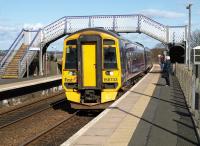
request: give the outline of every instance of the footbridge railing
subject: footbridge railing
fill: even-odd
[[[186,26],[167,26],[159,23],[143,15],[108,15],[86,16],[78,16],[64,17],[43,28],[44,39],[43,41],[47,43],[49,41],[53,40],[57,37],[64,34],[69,34],[84,28],[90,28],[101,27],[105,29],[114,31],[120,33],[143,33],[155,39],[167,44],[170,43],[181,43],[186,40],[187,33],[186,28]]]
[[[38,30],[30,44],[27,48],[25,53],[21,58],[18,64],[18,74],[19,78],[22,78],[28,69],[27,69],[33,60],[34,58],[37,54],[37,50],[39,50],[40,46],[39,47],[41,40],[41,30],[42,29]]]
[[[16,48],[20,46],[19,45],[21,42],[24,36],[24,32],[23,34],[24,30],[23,28],[20,33],[19,33],[17,37],[11,45],[8,50],[7,54],[5,54],[5,55],[2,59],[0,63],[1,70],[6,63],[7,62],[8,62],[10,56],[13,56],[11,54],[15,52]]]
[[[167,26],[159,23],[143,15],[137,14],[135,15],[106,15],[84,16],[70,16],[63,17],[52,23],[46,26],[41,29],[39,34],[37,34],[37,39],[34,37],[29,38],[28,44],[30,48],[31,42],[36,46],[43,46],[56,40],[65,35],[67,35],[84,28],[94,28],[99,27],[120,33],[143,33],[149,36],[166,44],[173,43],[184,43],[187,39],[187,26]],[[1,68],[6,61],[11,55],[12,50],[18,46],[20,42],[19,41],[24,35],[25,30],[24,29],[22,31],[11,46],[8,52],[4,58],[0,63]],[[30,35],[34,33],[35,34],[39,31],[26,30],[26,32]],[[26,60],[24,56],[22,60]],[[24,70],[23,67],[20,69]],[[33,59],[31,58],[29,62]],[[44,48],[39,48],[42,49]]]

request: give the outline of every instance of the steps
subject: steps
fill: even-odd
[[[8,65],[6,69],[5,70],[4,75],[3,73],[2,78],[18,78],[18,67],[19,69],[18,65],[21,58],[25,53],[28,46],[23,44],[22,44],[18,51],[17,51],[15,55],[11,61]]]

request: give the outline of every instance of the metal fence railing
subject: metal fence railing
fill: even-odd
[[[31,50],[29,49],[32,47],[38,48],[41,46],[37,46],[40,44],[41,40],[40,41],[41,37],[40,39],[41,32],[41,28],[40,30],[38,30],[36,34],[30,44],[27,48],[25,53],[21,58],[18,64],[18,76],[19,78],[23,77],[24,73],[25,75],[26,70],[29,66],[37,53],[37,51]]]
[[[186,65],[184,64],[176,64],[175,71],[176,69],[176,77],[177,77],[180,84],[182,90],[184,94],[186,99],[187,105],[188,106],[191,113],[192,113],[192,117],[195,123],[197,130],[197,131],[200,136],[200,119],[199,121],[200,113],[200,105],[199,101],[200,89],[200,82],[199,78],[196,78],[195,75],[192,74],[192,70],[189,71]]]
[[[11,59],[13,55],[22,43],[24,43],[28,40],[27,44],[29,47],[37,46],[41,47],[41,44],[47,44],[52,42],[65,35],[70,34],[81,29],[88,28],[102,27],[102,28],[120,33],[143,33],[166,44],[173,43],[182,43],[187,40],[186,36],[187,32],[187,26],[167,26],[159,23],[143,15],[136,14],[134,15],[104,15],[82,16],[69,16],[63,17],[46,26],[40,30],[35,31],[22,29],[22,30],[13,43],[9,49],[7,54],[3,58],[0,63],[0,75],[8,64]],[[26,59],[28,54],[31,54],[28,48],[27,51],[20,61],[19,65],[23,65]],[[22,67],[24,66],[20,66],[20,73],[23,73]],[[35,37],[35,33],[37,33],[37,37]],[[31,57],[30,61],[33,59]]]
[[[44,39],[43,41],[47,43],[48,42],[64,34],[69,34],[85,28],[91,28],[100,27],[109,30],[115,31],[119,33],[144,33],[164,43],[181,43],[186,40],[186,30],[187,32],[186,26],[167,26],[159,23],[143,15],[137,14],[133,15],[105,15],[83,16],[76,16],[64,17],[50,24],[43,28],[43,33]]]

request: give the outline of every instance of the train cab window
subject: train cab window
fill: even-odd
[[[108,39],[104,39],[103,41],[103,45],[115,45],[115,41],[113,40]]]
[[[66,49],[66,59],[65,68],[68,69],[77,69],[78,66],[77,61],[77,48],[72,48],[70,47]]]
[[[77,40],[70,40],[68,41],[67,41],[66,45],[77,45]]]
[[[117,67],[116,52],[116,48],[112,47],[108,47],[110,48],[104,48],[104,69],[116,69]]]

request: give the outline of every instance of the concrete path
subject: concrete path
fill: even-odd
[[[160,78],[159,67],[155,65],[151,72],[149,73],[125,94],[97,117],[80,130],[74,135],[64,143],[63,142],[62,146],[74,145],[72,146],[84,146],[88,145],[101,146],[124,146],[128,145],[133,146],[183,146],[197,145],[198,143],[196,135],[192,121],[189,113],[186,106],[184,97],[177,81],[175,77],[172,77],[171,83],[173,84],[170,87],[166,86],[164,79]]]
[[[165,86],[165,80],[161,77],[156,85],[156,89],[154,92],[153,96],[148,95],[151,99],[135,131],[129,144],[131,146],[193,146],[198,145],[198,142],[195,130],[194,129],[194,125],[192,121],[191,116],[186,105],[186,101],[179,84],[177,78],[172,75],[170,80],[171,84],[170,86]],[[144,95],[144,93],[136,93],[140,95]]]

